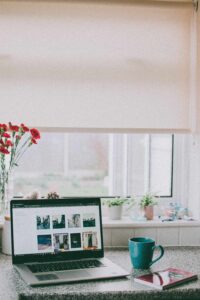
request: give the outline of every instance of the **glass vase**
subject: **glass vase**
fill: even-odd
[[[13,187],[14,189],[13,181],[13,177],[12,173],[6,173],[4,177],[1,177],[0,182],[0,216],[2,220],[6,215],[10,215],[10,202],[13,196]]]

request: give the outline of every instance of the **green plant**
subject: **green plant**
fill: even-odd
[[[114,197],[116,198],[111,198],[103,200],[103,205],[107,205],[109,207],[116,206],[120,206],[124,204],[129,204],[133,205],[135,202],[134,198],[128,197],[127,198],[123,197]]]
[[[153,206],[157,204],[157,201],[156,201],[154,196],[153,195],[148,193],[149,194],[145,194],[140,201],[140,207],[143,208],[149,206]]]

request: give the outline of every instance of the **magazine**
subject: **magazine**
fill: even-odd
[[[172,268],[168,268],[163,270],[151,273],[134,278],[134,281],[145,285],[159,289],[164,290],[183,283],[186,282],[193,280],[198,279],[197,275],[193,273],[184,270]]]

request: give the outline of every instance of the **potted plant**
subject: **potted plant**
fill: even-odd
[[[144,216],[145,216],[147,220],[153,220],[154,214],[154,205],[158,204],[157,203],[157,201],[156,201],[154,196],[148,193],[149,194],[145,194],[140,201],[140,206],[144,211]]]
[[[134,199],[132,198],[118,197],[114,197],[116,198],[105,199],[103,203],[104,204],[108,206],[108,210],[110,219],[113,220],[120,220],[122,217],[122,212],[123,206],[126,202],[126,204],[132,203],[131,205],[135,204],[134,203]]]

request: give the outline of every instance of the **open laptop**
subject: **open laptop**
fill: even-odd
[[[11,223],[12,245],[12,260],[14,267],[18,270],[22,277],[29,285],[33,286],[90,280],[107,278],[124,277],[130,274],[104,257],[102,226],[101,207],[100,198],[71,198],[69,199],[61,199],[49,200],[45,199],[37,200],[11,200]]]

